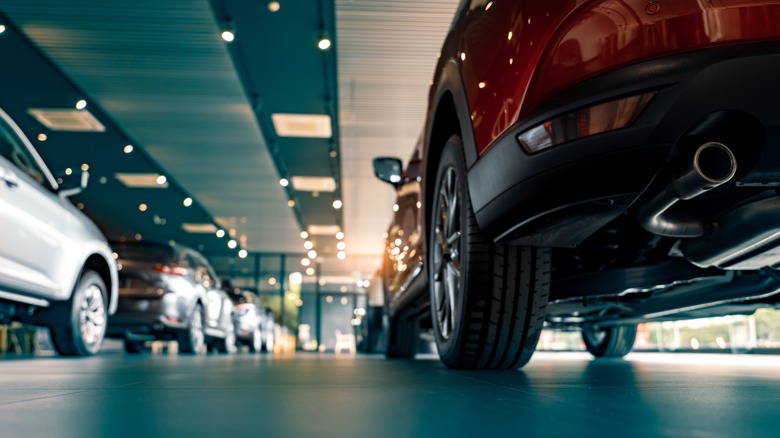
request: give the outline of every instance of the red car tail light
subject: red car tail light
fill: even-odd
[[[545,122],[518,135],[517,139],[528,153],[535,153],[566,142],[589,136],[627,127],[632,124],[652,100],[656,93],[652,92],[611,101],[575,111]]]
[[[175,265],[171,266],[157,264],[154,268],[156,272],[167,274],[182,276],[187,274],[187,268],[182,266]]]
[[[235,307],[237,313],[241,315],[248,313],[253,310],[254,306],[254,304],[244,303],[242,304],[236,304]]]

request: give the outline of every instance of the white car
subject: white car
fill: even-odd
[[[68,201],[67,197],[81,192],[86,186],[87,174],[82,174],[80,186],[68,188],[59,185],[30,142],[12,119],[0,108],[0,231],[0,322],[16,321],[49,327],[54,347],[61,355],[74,356],[92,355],[99,351],[106,331],[108,316],[117,309],[117,269],[111,250],[102,234],[94,223]]]

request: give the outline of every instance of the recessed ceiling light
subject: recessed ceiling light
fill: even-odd
[[[187,232],[192,233],[213,233],[217,231],[217,229],[215,225],[211,223],[182,223],[181,227]]]
[[[133,152],[134,148],[132,145],[126,145],[124,148],[124,153],[128,154],[132,152]]]
[[[70,168],[66,168],[65,170],[65,174],[67,175],[71,175],[72,173],[72,169]]]
[[[233,249],[237,247],[237,243],[234,239],[230,239],[227,244],[228,248]]]
[[[167,180],[167,177],[164,175],[159,175],[156,179],[156,181],[158,185],[162,185],[166,184]]]
[[[0,33],[2,33],[6,30],[6,26],[4,25],[0,25]]]
[[[323,37],[318,41],[317,45],[320,50],[326,50],[330,48],[332,44],[331,40],[327,37]]]
[[[287,187],[289,185],[289,181],[285,178],[282,178],[279,180],[279,184],[283,187]]]
[[[334,209],[340,209],[343,205],[342,201],[337,199],[337,200],[334,201],[333,204],[332,203]]]
[[[294,202],[296,201],[290,200],[288,202],[288,207],[293,208],[291,207],[295,207],[296,203]]]
[[[40,133],[37,138],[38,138],[39,141],[46,141],[48,137],[47,136],[46,134],[42,133]]]
[[[340,240],[337,244],[337,249],[340,250],[344,250],[346,246],[345,242],[341,241]]]
[[[323,114],[295,114],[275,113],[271,116],[277,136],[286,137],[321,138],[328,138],[332,137],[331,119],[329,115]]]
[[[143,203],[138,206],[138,209],[143,212],[147,211],[148,207],[146,204]]]
[[[310,260],[311,259],[315,259],[317,256],[317,252],[314,250],[310,250],[307,254]]]
[[[310,276],[314,275],[316,272],[314,268],[310,267],[306,269],[306,274]]]
[[[338,240],[342,240],[344,237],[344,233],[340,231],[338,231],[335,235],[335,236]]]
[[[295,190],[299,191],[318,192],[332,192],[336,190],[336,182],[334,178],[330,177],[320,177],[298,176],[294,176],[290,179]]]
[[[81,170],[86,172],[87,171],[89,170],[89,165],[87,163],[83,163],[81,166]]]
[[[192,198],[188,197],[183,200],[183,204],[186,208],[187,207],[191,206],[193,202]]]
[[[86,100],[82,99],[77,101],[75,106],[77,110],[82,110],[86,108],[87,104]]]
[[[135,240],[140,241],[142,239],[142,235],[140,233],[136,233],[138,234],[134,234],[136,235],[134,236]]]
[[[330,236],[334,235],[340,231],[340,225],[308,225],[308,233],[311,235],[330,235]]]
[[[311,264],[311,260],[308,258],[305,258],[301,259],[301,265],[304,266],[309,266]]]
[[[394,204],[392,208],[394,212],[397,212],[399,210],[399,206],[398,204]]]
[[[329,154],[330,157],[332,158],[336,158],[337,156],[337,151],[333,150],[331,150]]]
[[[27,112],[31,115],[39,122],[50,130],[55,131],[86,132],[103,132],[107,129],[87,110],[63,109],[30,108]]]
[[[227,42],[233,42],[235,38],[235,34],[230,30],[224,30],[221,35],[222,39]]]
[[[309,233],[307,231],[303,231],[300,233],[300,237],[303,239],[305,239],[309,237]]]
[[[248,254],[247,250],[243,249],[242,249],[238,252],[238,256],[243,259],[247,257],[248,255]]]
[[[163,175],[155,173],[118,173],[114,176],[127,187],[136,188],[166,188],[169,186],[166,180],[161,185],[157,179]]]
[[[304,248],[308,250],[312,249],[314,245],[313,246],[313,242],[307,240],[307,241],[304,242]]]
[[[221,238],[225,236],[225,231],[222,229],[218,229],[216,232],[216,236],[219,238]]]
[[[276,12],[280,10],[280,3],[277,1],[272,1],[268,3],[268,8],[270,12]]]

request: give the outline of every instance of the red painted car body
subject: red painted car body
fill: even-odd
[[[481,155],[493,141],[546,98],[567,87],[610,70],[657,57],[720,45],[777,39],[780,34],[780,3],[760,2],[749,0],[724,0],[708,1],[686,0],[664,1],[631,0],[581,1],[550,0],[535,2],[477,2],[485,5],[469,11],[460,39],[458,54],[452,54],[459,63],[472,120],[477,151]],[[471,27],[470,22],[481,22]]]
[[[521,366],[528,360],[543,322],[553,328],[582,329],[585,343],[594,355],[619,356],[630,351],[637,323],[751,312],[763,306],[780,306],[780,171],[780,0],[636,0],[548,1],[464,0],[460,5],[437,62],[422,136],[405,171],[391,176],[386,169],[401,168],[400,160],[375,163],[376,176],[396,186],[399,206],[387,236],[384,272],[393,356],[410,354],[411,320],[418,321],[427,301],[440,356],[447,365],[462,368],[495,368]]]

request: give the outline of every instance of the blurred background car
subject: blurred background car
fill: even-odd
[[[276,331],[278,330],[278,326],[275,320],[275,314],[271,308],[266,308],[265,311],[266,316],[263,322],[263,327],[262,332],[263,338],[262,351],[273,352],[274,350],[276,335]]]
[[[228,354],[234,347],[235,337],[232,317],[233,303],[225,292],[220,289],[220,282],[213,269],[202,255],[193,249],[178,244],[172,245],[147,242],[125,242],[113,244],[119,268],[119,301],[117,313],[108,326],[108,337],[124,339],[126,352],[131,353],[141,352],[146,341],[163,340],[177,340],[181,353],[197,353],[206,348]]]
[[[250,352],[259,352],[262,348],[264,339],[262,330],[265,326],[265,322],[267,317],[265,309],[260,306],[259,298],[255,293],[238,289],[234,289],[227,292],[234,306],[233,319],[235,329],[236,347],[243,345],[247,345]]]
[[[71,187],[60,185],[21,130],[4,111],[0,110],[0,227],[3,231],[0,235],[0,324],[13,320],[49,327],[53,344],[58,354],[70,356],[86,356],[98,353],[105,335],[108,316],[115,311],[117,304],[117,270],[105,237],[94,223],[70,203],[67,198],[80,192],[86,187],[88,176],[85,171]]]

